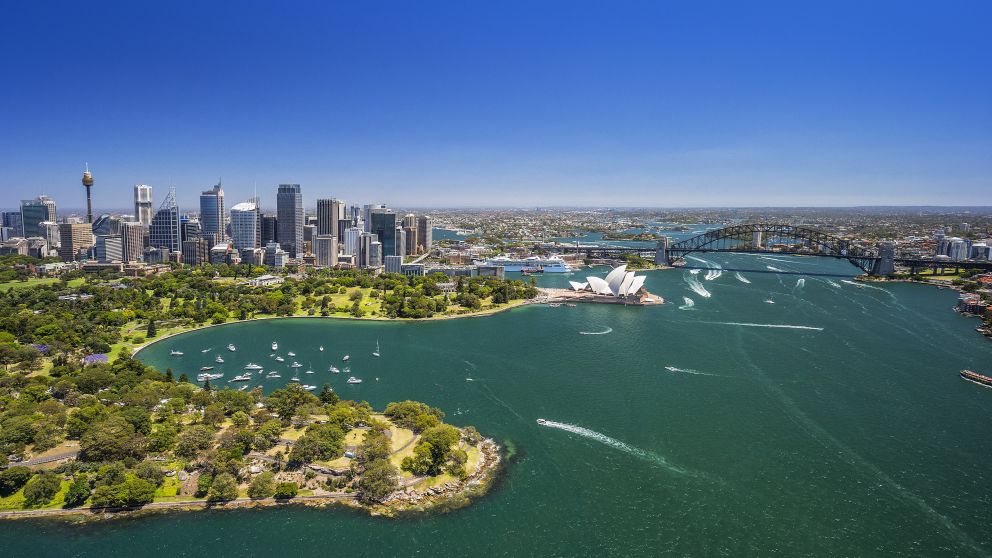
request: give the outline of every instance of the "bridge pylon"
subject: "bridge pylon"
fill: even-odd
[[[895,272],[894,261],[894,242],[886,241],[878,244],[878,257],[875,261],[870,274],[876,276],[886,276],[891,275]]]
[[[663,236],[657,241],[655,255],[655,265],[661,266],[664,265],[669,265],[668,254],[668,248],[669,240],[667,236]]]

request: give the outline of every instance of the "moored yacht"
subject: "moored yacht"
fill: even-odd
[[[376,350],[371,354],[375,357],[380,357],[380,349],[378,340],[377,339],[376,346]]]
[[[293,368],[299,368],[303,365],[295,361],[291,364],[292,369]]]
[[[340,370],[336,367],[332,365],[328,368],[328,370],[329,372],[337,374],[338,373],[340,373]]]
[[[362,379],[352,376],[347,379],[347,383],[351,384],[355,384],[362,383]]]
[[[319,351],[322,352],[325,350],[323,345],[319,346]]]
[[[230,343],[227,347],[228,350],[232,352],[236,351],[236,349],[235,345],[231,344]]]
[[[275,360],[279,362],[283,362],[286,360],[282,357],[280,356],[277,356],[276,358],[275,356]]]
[[[350,355],[344,355],[344,358],[343,356],[342,361],[348,361],[350,359]]]
[[[297,354],[291,351],[286,354],[291,357],[295,357],[296,355]]]
[[[278,343],[274,341],[271,344],[271,350],[274,351],[278,350]]]
[[[224,359],[219,355],[217,355],[215,359],[215,362],[218,363],[224,363]]]
[[[246,365],[245,364],[244,369],[249,370],[261,370],[264,368],[263,367],[254,363],[250,363]]]
[[[180,351],[174,349],[170,351],[170,355],[173,356],[183,356],[184,352]]]

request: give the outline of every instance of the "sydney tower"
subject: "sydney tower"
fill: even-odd
[[[93,219],[91,197],[91,188],[94,182],[92,174],[88,169],[88,162],[82,178],[82,183],[86,189],[87,211],[87,222],[93,224]]]

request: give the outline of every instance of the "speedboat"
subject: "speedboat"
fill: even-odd
[[[281,378],[281,375],[277,372],[274,371],[269,373],[266,376],[266,378]]]
[[[271,346],[271,350],[274,351],[278,350],[278,343],[276,342],[272,342]]]
[[[299,363],[294,361],[291,365],[292,368],[297,368],[302,367],[302,364]]]
[[[292,352],[288,352],[287,355],[293,357],[297,356],[296,355],[296,353]]]
[[[340,370],[336,367],[332,365],[328,368],[329,373],[330,372],[335,373],[335,374],[340,373]]]
[[[245,364],[244,369],[249,370],[261,370],[264,368],[263,367],[254,363],[250,363],[246,365]]]
[[[212,370],[215,368],[212,366],[204,366],[200,368],[200,371],[207,371]]]
[[[319,351],[322,352],[325,350],[323,346],[321,346],[323,345],[319,346]]]
[[[230,343],[227,347],[228,350],[232,352],[236,351],[236,349],[235,345],[231,344]]]
[[[290,381],[295,382],[300,382],[300,380],[298,376],[294,376],[294,377],[290,379]]]
[[[768,304],[775,304],[775,301],[771,299],[766,299],[764,302]]]
[[[305,385],[303,386],[306,391],[313,391],[317,389],[316,386],[312,385]]]
[[[350,359],[350,355],[345,355],[342,359],[342,361],[348,361]]]
[[[549,422],[548,421],[542,418],[538,418],[536,422],[540,425],[545,425]]]
[[[353,376],[352,376],[347,379],[347,383],[352,384],[357,384],[362,383],[362,380]]]
[[[201,353],[206,353],[211,351],[212,349],[213,348],[209,348],[201,350]]]
[[[371,354],[375,357],[380,357],[380,352],[379,343],[377,339],[377,344],[376,351],[375,351]]]
[[[250,380],[250,376],[246,374],[242,374],[242,375],[235,376],[231,381],[236,382],[248,381]]]
[[[274,359],[279,362],[283,362],[286,360],[283,357],[279,356],[278,356]]]
[[[184,352],[180,351],[174,349],[170,351],[170,355],[173,356],[183,356]]]
[[[224,359],[219,355],[217,355],[215,359],[215,362],[220,363],[224,363]]]

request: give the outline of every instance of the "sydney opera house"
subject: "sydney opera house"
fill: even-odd
[[[643,287],[646,277],[642,275],[638,276],[633,272],[628,272],[626,264],[614,268],[605,278],[591,276],[587,278],[587,282],[580,282],[570,281],[572,290],[578,292],[586,292],[622,300],[627,303],[649,304],[662,302],[661,298],[647,292]]]

